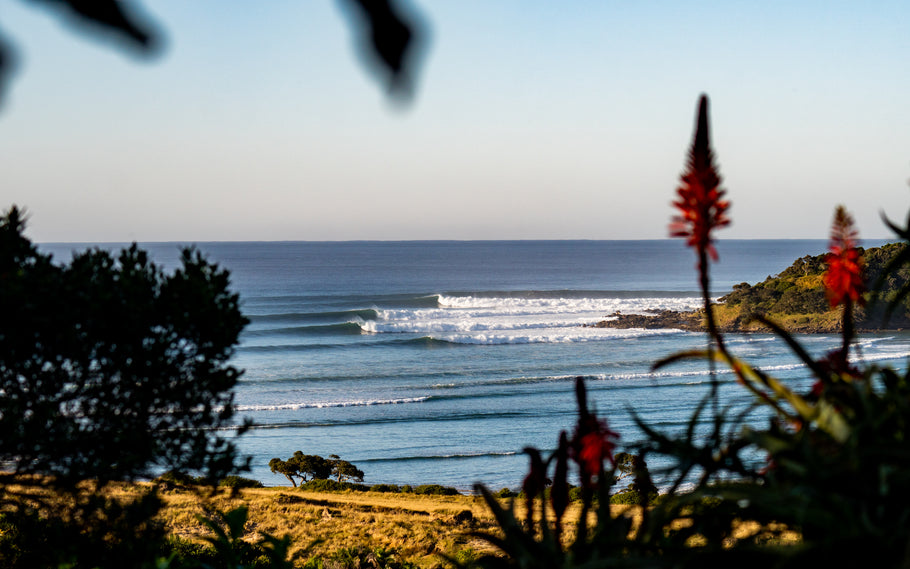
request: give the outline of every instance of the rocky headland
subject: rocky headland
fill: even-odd
[[[734,286],[732,292],[720,298],[715,306],[715,314],[719,329],[723,332],[764,332],[768,328],[755,318],[760,315],[776,323],[791,333],[835,333],[841,330],[842,309],[831,309],[826,297],[823,281],[826,255],[801,257],[779,274],[754,285],[743,283]],[[910,268],[904,266],[887,272],[888,278],[879,283],[885,268],[904,248],[906,244],[894,243],[880,247],[861,250],[866,281],[871,292],[865,293],[865,306],[856,306],[853,312],[857,331],[897,330],[910,329],[910,306],[906,299],[895,308],[889,318],[885,319],[885,306],[910,284]],[[649,329],[668,328],[702,332],[706,328],[703,308],[692,312],[662,311],[645,314],[627,314],[615,313],[590,326],[606,328],[642,328]]]

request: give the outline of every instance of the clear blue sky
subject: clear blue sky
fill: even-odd
[[[732,202],[733,225],[718,235],[727,238],[826,238],[835,204],[844,203],[855,215],[863,238],[888,237],[878,212],[903,222],[910,200],[910,4],[905,0],[732,1],[556,2],[540,0],[415,1],[432,32],[415,102],[403,111],[390,104],[359,60],[338,2],[330,0],[144,0],[147,10],[166,32],[169,45],[161,57],[145,63],[63,28],[48,12],[21,1],[0,0],[0,27],[19,50],[21,64],[0,114],[0,207],[19,204],[31,213],[29,234],[35,241],[638,238],[666,238],[674,191],[689,145],[699,93],[710,95],[714,149]]]

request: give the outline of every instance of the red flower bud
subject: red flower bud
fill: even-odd
[[[708,253],[716,261],[718,256],[712,242],[711,231],[729,225],[730,221],[726,213],[729,207],[729,201],[722,199],[726,191],[719,188],[721,180],[713,163],[713,154],[710,148],[708,114],[708,98],[703,94],[700,99],[696,131],[689,154],[687,170],[681,177],[682,184],[677,190],[678,200],[673,202],[680,214],[673,216],[669,229],[671,237],[685,237],[687,245]]]
[[[826,258],[828,269],[823,278],[830,305],[833,308],[848,301],[861,304],[865,301],[862,296],[866,289],[862,273],[862,261],[860,253],[856,247],[857,233],[853,225],[853,220],[843,206],[838,206],[836,210],[832,228],[829,252]]]

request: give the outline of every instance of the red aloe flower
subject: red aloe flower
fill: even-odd
[[[685,237],[688,246],[694,247],[700,252],[706,252],[715,260],[719,259],[712,242],[711,233],[713,229],[729,225],[730,221],[726,213],[729,207],[729,201],[721,200],[726,191],[719,188],[721,180],[713,163],[713,154],[710,147],[707,96],[701,95],[696,130],[689,154],[687,170],[681,177],[682,183],[677,190],[678,200],[672,203],[679,211],[679,215],[673,216],[669,229],[671,237]]]
[[[602,473],[604,460],[609,460],[614,467],[615,461],[614,453],[616,446],[615,440],[619,438],[619,434],[609,429],[606,422],[588,411],[586,390],[583,377],[578,376],[576,380],[576,397],[578,405],[579,416],[572,439],[568,444],[569,455],[579,466],[582,486],[588,488],[593,486],[592,479]]]
[[[826,258],[828,269],[824,276],[824,283],[831,308],[833,308],[848,301],[863,304],[864,300],[862,294],[866,290],[862,273],[862,262],[860,253],[856,247],[857,233],[853,225],[854,221],[843,206],[838,206],[836,210],[832,228],[829,252]]]
[[[572,445],[572,457],[580,466],[582,485],[586,487],[591,487],[593,477],[600,476],[606,459],[615,467],[615,457],[616,441],[619,437],[618,433],[609,429],[606,422],[593,415],[587,414],[580,419],[575,432]]]

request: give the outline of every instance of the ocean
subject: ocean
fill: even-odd
[[[286,485],[285,477],[269,472],[268,461],[275,456],[284,459],[299,450],[306,454],[339,455],[365,472],[364,484],[440,484],[468,491],[476,481],[494,489],[519,487],[527,467],[523,447],[555,448],[560,429],[571,429],[575,418],[574,380],[584,376],[593,406],[621,436],[620,445],[631,446],[642,439],[631,413],[660,430],[679,432],[710,385],[706,362],[689,360],[651,373],[652,362],[677,352],[705,347],[705,334],[671,330],[621,330],[584,327],[617,312],[636,313],[658,309],[690,309],[699,305],[694,253],[677,240],[643,241],[349,242],[277,242],[199,243],[197,247],[232,274],[232,283],[251,322],[243,333],[233,364],[245,371],[236,390],[239,417],[249,417],[256,425],[238,441],[242,451],[253,458],[250,476],[268,485]],[[827,243],[821,240],[725,240],[718,242],[720,261],[712,266],[712,295],[719,298],[739,282],[755,283],[780,272],[801,256],[824,253]],[[729,335],[730,350],[800,390],[807,389],[812,380],[782,342],[768,334]],[[910,352],[910,334],[883,333],[863,336],[860,351],[863,359],[903,366]],[[722,404],[747,410],[750,395],[720,369]],[[177,264],[179,243],[152,243],[141,245],[167,268]],[[838,346],[835,336],[815,335],[802,338],[811,353],[821,354]],[[40,248],[62,262],[86,244],[43,244]]]

